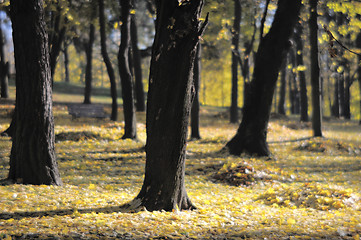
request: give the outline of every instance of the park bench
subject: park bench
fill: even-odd
[[[104,110],[104,108],[102,105],[90,104],[70,104],[66,107],[68,107],[68,111],[69,115],[71,115],[73,119],[82,117],[89,118],[105,118],[109,117]]]

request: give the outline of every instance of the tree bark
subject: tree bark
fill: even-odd
[[[7,76],[9,75],[9,64],[5,59],[5,53],[4,49],[5,43],[5,38],[2,30],[2,26],[0,23],[0,82],[1,90],[0,97],[3,98],[9,98],[8,85],[8,80]]]
[[[231,154],[238,155],[244,152],[263,156],[267,156],[270,154],[266,140],[267,136],[267,129],[272,103],[273,96],[280,68],[283,60],[290,45],[289,40],[298,17],[302,0],[287,1],[289,0],[279,0],[273,23],[267,35],[263,37],[259,45],[255,61],[255,68],[253,74],[253,78],[250,84],[250,92],[247,96],[246,102],[243,111],[242,121],[235,136],[225,145]]]
[[[141,59],[140,51],[138,47],[138,40],[137,27],[136,23],[135,14],[132,14],[131,17],[130,31],[131,35],[131,40],[133,65],[134,73],[135,87],[135,91],[136,103],[135,101],[136,110],[140,112],[144,112],[145,110],[145,98],[143,82],[142,76]]]
[[[104,15],[104,0],[98,0],[99,6],[99,23],[100,27],[101,45],[101,51],[104,62],[106,66],[110,82],[110,88],[112,100],[112,105],[111,120],[116,121],[118,116],[117,92],[117,90],[115,76],[114,70],[110,59],[107,51],[106,36],[105,16]]]
[[[278,106],[278,113],[282,115],[286,115],[285,107],[286,91],[286,80],[287,62],[287,58],[285,58],[282,64],[281,69],[280,82],[281,80],[280,92]]]
[[[83,104],[91,104],[91,100],[92,80],[92,60],[93,56],[92,55],[94,39],[95,39],[95,26],[92,24],[90,24],[89,39],[87,43],[85,43],[86,62],[85,83],[84,100]]]
[[[193,72],[194,89],[194,93],[191,111],[191,139],[201,139],[199,127],[199,112],[200,108],[199,97],[199,90],[201,75],[201,44],[199,43],[197,47],[194,63]]]
[[[134,101],[134,90],[131,72],[130,70],[128,56],[129,56],[130,38],[130,13],[131,5],[130,0],[119,0],[121,8],[121,17],[122,21],[121,32],[121,43],[119,48],[118,57],[118,64],[121,81],[122,90],[123,106],[124,117],[125,127],[124,126],[125,132],[122,138],[124,139],[128,138],[133,139],[137,139],[136,122],[135,108]]]
[[[191,91],[193,83],[192,71],[196,48],[200,36],[203,32],[206,24],[201,25],[199,20],[204,0],[195,0],[180,4],[175,0],[159,0],[157,4],[156,34],[153,49],[149,81],[149,88],[147,108],[147,133],[145,177],[141,191],[135,199],[132,204],[138,206],[143,206],[150,211],[159,210],[193,209],[194,207],[187,195],[184,184],[185,170],[185,156],[187,132],[191,103]]]
[[[43,4],[42,0],[11,0],[10,3],[13,32],[14,50],[16,74],[16,90],[15,133],[12,139],[12,146],[10,158],[10,167],[8,179],[17,183],[32,184],[45,184],[60,185],[62,184],[58,170],[54,147],[54,123],[52,111],[52,103],[51,72],[49,63],[48,40],[45,28]]]
[[[235,15],[234,22],[232,32],[232,63],[231,67],[232,73],[232,86],[231,99],[230,118],[230,122],[233,123],[238,123],[239,118],[238,113],[238,72],[239,44],[240,25],[241,19],[241,5],[240,0],[234,0],[234,17]]]
[[[64,81],[67,83],[71,82],[70,81],[69,68],[69,63],[68,48],[68,44],[64,44],[64,48],[63,52],[64,56],[64,65],[65,73],[65,77]]]
[[[322,111],[321,88],[319,72],[320,71],[319,67],[318,56],[318,40],[317,9],[318,0],[310,0],[310,17],[309,22],[310,34],[311,56],[311,75],[312,97],[312,108],[313,106],[312,123],[313,135],[316,137],[322,137]]]
[[[300,87],[300,120],[303,122],[307,122],[309,121],[308,114],[308,105],[307,88],[305,72],[302,68],[298,70],[298,75]],[[296,45],[296,52],[297,50],[296,59],[297,67],[299,67],[304,66],[303,55],[303,42],[301,37],[303,33],[303,28],[301,24],[302,23],[297,23],[296,26],[296,30],[294,36],[295,41]]]

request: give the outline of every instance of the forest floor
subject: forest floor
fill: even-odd
[[[361,239],[361,127],[356,121],[328,120],[323,123],[324,138],[312,138],[310,124],[299,123],[296,118],[274,116],[269,124],[268,139],[270,148],[273,154],[272,158],[259,158],[246,156],[234,157],[220,151],[236,131],[237,125],[230,124],[223,108],[201,107],[201,130],[202,140],[188,141],[186,168],[186,188],[189,196],[198,209],[193,211],[169,212],[158,211],[150,212],[145,209],[138,212],[128,212],[120,206],[132,200],[140,190],[143,181],[145,160],[144,145],[146,136],[145,129],[145,113],[138,113],[138,141],[122,140],[123,124],[121,119],[117,122],[85,118],[73,119],[69,116],[65,105],[55,104],[54,108],[57,158],[64,186],[52,186],[14,185],[0,186],[0,239],[209,239]],[[0,136],[0,179],[6,178],[9,170],[10,138]],[[1,102],[0,107],[0,132],[8,127],[13,106],[11,102]]]

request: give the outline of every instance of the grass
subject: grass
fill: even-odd
[[[238,127],[229,123],[223,108],[201,107],[201,131],[202,139],[188,142],[186,169],[186,188],[189,196],[198,209],[194,211],[174,212],[149,212],[145,210],[134,213],[127,212],[118,207],[132,200],[140,190],[144,176],[145,156],[143,149],[145,141],[145,113],[137,113],[139,141],[121,140],[124,126],[120,115],[119,121],[88,119],[71,119],[65,105],[54,104],[57,159],[64,187],[19,185],[0,186],[0,238],[7,239],[116,239],[294,239],[360,239],[361,231],[361,153],[361,126],[354,121],[330,120],[324,123],[324,138],[303,139],[313,135],[309,125],[300,125],[295,117],[272,119],[269,126],[268,140],[274,157],[270,159],[245,156],[235,157],[219,151],[235,132]],[[11,141],[8,137],[0,137],[0,178],[7,177]],[[9,125],[11,104],[3,102],[0,106],[0,132]],[[67,99],[67,96],[55,91],[53,99]]]

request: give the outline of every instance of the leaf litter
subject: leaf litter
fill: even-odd
[[[354,151],[344,151],[332,143],[326,143],[327,150],[321,152],[305,149],[294,149],[306,143],[301,141],[289,143],[288,139],[300,139],[310,135],[309,129],[305,128],[294,129],[286,127],[290,125],[291,119],[278,119],[271,122],[269,128],[269,141],[276,142],[269,145],[274,155],[272,160],[245,156],[235,157],[219,151],[236,130],[234,125],[228,124],[226,119],[214,119],[215,111],[205,109],[202,113],[201,140],[190,141],[187,148],[186,177],[186,188],[191,200],[198,208],[194,211],[170,212],[159,211],[149,212],[145,210],[134,213],[123,211],[120,206],[133,200],[140,189],[144,178],[145,156],[144,150],[145,134],[145,123],[138,124],[140,141],[120,140],[123,132],[123,123],[113,123],[109,121],[72,121],[63,114],[56,114],[56,134],[72,132],[77,134],[90,133],[91,138],[66,135],[65,140],[56,142],[56,147],[59,166],[64,183],[62,187],[50,186],[12,185],[0,186],[0,239],[7,239],[204,239],[360,239],[361,229],[360,191],[361,159]],[[357,124],[345,126],[340,122],[327,125],[326,139],[336,139],[347,148],[360,149],[360,128]],[[9,138],[0,137],[0,177],[4,179],[7,175],[11,143]],[[0,130],[5,130],[9,123],[0,122]],[[339,128],[354,129],[340,134]],[[311,139],[307,144],[312,144],[315,139]]]

